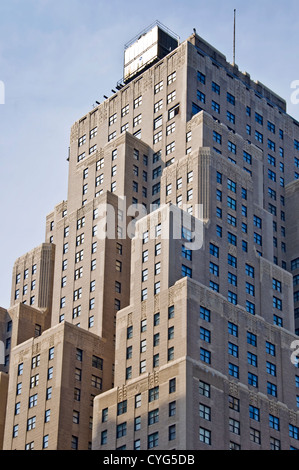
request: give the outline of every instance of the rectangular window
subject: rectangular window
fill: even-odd
[[[272,166],[276,167],[276,161],[275,157],[271,156],[273,155],[268,154],[268,163]]]
[[[281,293],[282,291],[282,286],[281,282],[276,279],[273,278],[272,280],[272,284],[273,290],[275,290]]]
[[[202,306],[200,308],[200,318],[208,322],[210,322],[211,315],[210,310],[209,310],[206,308]]]
[[[297,258],[291,261],[291,270],[295,270],[299,268],[299,258]]]
[[[227,111],[227,119],[230,123],[235,124],[235,115],[229,111]]]
[[[160,183],[155,183],[157,184],[153,185],[152,190],[152,195],[158,194],[160,191]]]
[[[177,104],[168,111],[168,118],[169,120],[174,118],[175,116],[179,114],[179,104]]]
[[[228,254],[228,264],[233,267],[236,268],[237,268],[237,258],[230,254]]]
[[[78,147],[80,147],[85,144],[86,140],[86,134],[82,136],[78,139]]]
[[[159,386],[157,386],[149,390],[148,401],[151,402],[155,401],[155,400],[159,399]]]
[[[262,236],[260,234],[254,233],[254,243],[255,243],[260,246],[262,246]]]
[[[153,124],[154,130],[155,130],[161,126],[162,126],[162,115],[154,119],[154,123]]]
[[[170,319],[174,318],[174,306],[170,306],[168,309],[168,319]]]
[[[205,444],[210,445],[211,445],[211,431],[200,427],[199,430],[199,441]]]
[[[256,430],[252,428],[250,428],[250,441],[255,442],[253,443],[260,444],[261,442],[260,431]]]
[[[229,431],[235,434],[240,434],[240,422],[232,418],[229,418]]]
[[[267,354],[272,355],[270,356],[275,356],[276,354],[275,349],[275,345],[267,341],[266,342],[266,350]]]
[[[233,304],[236,305],[237,305],[237,294],[233,292],[229,291],[228,292],[228,301]]]
[[[235,274],[228,272],[228,282],[232,285],[236,287],[237,287],[237,276]]]
[[[141,95],[135,99],[134,102],[134,109],[135,109],[141,105],[142,103],[142,95]]]
[[[109,117],[109,126],[110,126],[115,123],[116,123],[117,119],[117,115],[116,113],[112,115]]]
[[[101,445],[103,445],[107,444],[108,436],[108,432],[109,431],[105,430],[101,432]]]
[[[210,262],[210,273],[214,275],[215,276],[219,277],[219,266],[212,262]]]
[[[275,384],[268,382],[267,383],[267,394],[271,395],[272,396],[277,397],[277,386]]]
[[[38,356],[34,356],[32,359],[31,364],[31,368],[33,369],[39,366],[40,364],[40,355],[36,355]]]
[[[230,342],[228,344],[228,353],[234,357],[238,358],[239,354],[238,350],[239,350],[238,346]]]
[[[227,93],[227,102],[233,105],[235,105],[235,96],[228,92]]]
[[[191,261],[192,259],[192,250],[188,249],[183,245],[182,246],[182,257],[186,258],[186,259]]]
[[[254,334],[250,332],[247,332],[247,343],[255,347],[257,346],[257,336]]]
[[[212,83],[212,91],[216,93],[218,95],[220,95],[220,87],[217,83],[213,82]]]
[[[268,121],[267,124],[268,129],[271,133],[275,134],[275,126],[272,122]]]
[[[143,290],[142,288],[141,295],[141,300],[142,302],[147,299],[147,288],[146,286]]]
[[[233,336],[238,337],[238,326],[231,322],[228,322],[228,333],[232,335]]]
[[[166,146],[166,155],[168,155],[173,152],[175,151],[175,143],[174,141],[172,142]]]
[[[159,409],[156,409],[149,412],[148,413],[148,426],[152,425],[159,422]]]
[[[47,433],[47,435],[43,437],[43,449],[47,449],[49,445],[49,436]]]
[[[30,418],[27,421],[27,431],[29,431],[35,428],[36,422],[36,416],[34,416]]]
[[[214,111],[218,114],[220,114],[220,107],[219,103],[218,103],[214,101],[212,101],[212,106],[211,106],[213,111]]]
[[[192,116],[195,115],[201,111],[202,111],[202,107],[201,109],[197,104],[193,102],[192,105]]]
[[[168,136],[174,132],[175,132],[175,122],[172,122],[171,124],[167,126],[166,131],[166,135]]]
[[[91,380],[91,385],[97,389],[100,390],[102,390],[102,378],[98,377],[94,375],[92,375]]]
[[[255,138],[258,142],[263,143],[263,134],[259,133],[261,132],[255,131]]]
[[[210,398],[211,392],[210,385],[202,381],[199,381],[199,394],[208,398]]]
[[[192,278],[192,270],[191,268],[184,265],[182,265],[181,272],[182,277],[187,277]]]
[[[218,247],[215,245],[211,243],[210,244],[210,254],[215,257],[218,258],[219,258],[219,247]]]
[[[227,181],[227,186],[228,190],[232,191],[232,192],[236,193],[236,189],[237,185],[236,184],[233,180],[229,179]]]
[[[160,281],[159,281],[155,283],[154,286],[154,293],[156,296],[159,292],[160,294]]]
[[[263,125],[263,116],[262,116],[258,113],[256,111],[255,116],[255,120],[258,124]]]
[[[117,424],[116,433],[116,437],[117,439],[122,437],[126,436],[127,430],[127,423],[125,422],[118,425]]]
[[[271,151],[275,151],[276,150],[276,146],[274,142],[272,140],[268,139],[268,147]]]
[[[282,309],[282,300],[274,296],[273,297],[273,307],[281,311]]]
[[[276,377],[276,365],[267,361],[266,366],[267,373],[275,377]]]
[[[213,139],[216,143],[221,144],[222,142],[222,136],[218,133],[215,131],[213,131]]]
[[[255,407],[251,405],[249,407],[249,415],[250,419],[252,419],[256,421],[260,421],[260,412],[259,408]]]
[[[231,245],[237,246],[237,239],[236,235],[235,235],[230,232],[228,232],[228,243],[233,244]]]
[[[237,152],[237,149],[236,144],[235,144],[230,141],[228,141],[228,150],[234,154],[238,153]]]
[[[89,152],[89,154],[91,154],[95,152],[97,148],[97,147],[96,143],[94,146],[90,147]]]
[[[124,106],[121,111],[121,116],[123,117],[129,113],[129,104],[128,104]]]
[[[243,151],[243,159],[246,163],[251,164],[252,164],[252,158],[251,154],[247,153],[249,152]]]
[[[206,77],[202,72],[198,71],[197,74],[197,79],[200,83],[205,84],[206,80]]]
[[[200,338],[201,340],[206,342],[209,343],[211,342],[211,332],[208,330],[202,327],[200,327]]]
[[[158,447],[159,443],[159,432],[155,432],[155,433],[149,435],[148,438],[148,449],[152,449],[153,448]]]
[[[109,141],[113,140],[116,136],[116,131],[112,132],[112,133],[108,135],[108,141]]]
[[[174,401],[175,402],[170,402],[169,405],[169,417],[175,416],[176,414],[176,402]]]
[[[163,106],[163,99],[160,100],[154,104],[154,111],[155,113],[161,110]]]
[[[239,378],[239,367],[231,363],[229,363],[229,375],[235,378]]]
[[[247,300],[246,301],[246,311],[251,314],[254,315],[255,315],[255,304],[254,304],[251,302]]]
[[[240,410],[240,401],[239,399],[234,397],[230,395],[229,394],[228,400],[229,404],[229,408],[237,412],[241,411]]]
[[[268,170],[268,178],[274,182],[276,182],[276,173],[271,170]]]
[[[157,83],[154,87],[154,93],[156,94],[163,90],[163,81],[161,81]]]
[[[247,352],[247,360],[248,364],[252,365],[253,367],[257,367],[257,356],[254,354],[250,352]]]
[[[299,440],[299,427],[295,426],[290,424],[289,427],[289,436],[294,439]]]
[[[141,429],[141,418],[142,417],[138,416],[134,419],[134,431],[137,431]]]
[[[201,347],[200,350],[200,360],[201,360],[206,363],[209,364],[211,363],[211,352]]]
[[[256,388],[258,387],[258,379],[257,375],[254,374],[250,372],[248,374],[248,384]]]
[[[103,370],[103,359],[97,356],[93,355],[92,358],[92,367],[94,367],[100,370]]]
[[[123,401],[117,404],[117,416],[119,416],[126,413],[127,411],[127,400]]]
[[[252,296],[256,295],[255,294],[255,290],[254,285],[250,284],[252,283],[246,282],[246,293]]]

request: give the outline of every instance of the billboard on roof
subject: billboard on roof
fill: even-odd
[[[125,49],[124,58],[124,82],[128,81],[129,79],[137,74],[154,61],[162,58],[172,50],[176,48],[178,44],[178,40],[171,36],[160,28],[159,25],[156,25],[149,30],[141,35]]]

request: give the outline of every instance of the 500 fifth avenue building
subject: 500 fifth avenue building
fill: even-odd
[[[73,124],[70,135],[68,197],[47,216],[45,240],[43,244],[16,260],[13,270],[10,308],[0,310],[0,335],[3,360],[0,370],[0,444],[3,450],[45,449],[144,450],[209,450],[213,449],[272,450],[299,449],[299,373],[296,354],[299,326],[299,191],[299,123],[287,114],[285,101],[261,83],[254,80],[195,33],[184,42],[157,21],[125,46],[124,76],[114,93]]]

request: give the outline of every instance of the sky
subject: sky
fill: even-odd
[[[123,46],[145,28],[157,20],[179,35],[181,41],[187,39],[196,27],[198,34],[224,54],[231,63],[233,58],[233,17],[236,8],[236,62],[240,70],[249,72],[252,79],[260,81],[286,100],[288,113],[299,121],[299,104],[291,103],[291,83],[299,78],[298,52],[299,10],[298,0],[252,0],[248,2],[241,0],[129,0],[125,1],[113,0],[0,0],[0,82],[5,88],[4,101],[0,99],[0,209],[1,218],[0,241],[0,306],[8,309],[10,302],[12,268],[16,259],[45,241],[45,218],[59,202],[67,198],[68,154],[70,130],[73,123],[92,109],[95,101],[103,102],[103,95],[110,96],[117,83],[123,76]]]

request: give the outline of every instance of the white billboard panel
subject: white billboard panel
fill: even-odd
[[[153,60],[158,56],[158,26],[155,27],[142,36],[125,50],[124,71],[124,80],[127,79]]]

